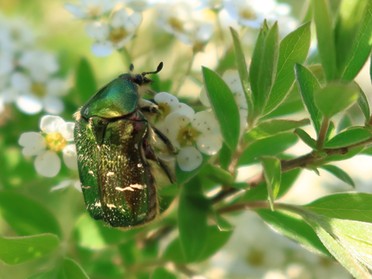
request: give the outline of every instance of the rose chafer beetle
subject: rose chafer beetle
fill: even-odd
[[[164,64],[160,63],[156,71],[139,74],[132,74],[133,66],[130,67],[130,73],[123,74],[109,83],[101,89],[82,107],[74,115],[76,120],[74,134],[78,158],[78,167],[81,185],[87,210],[94,219],[101,219],[110,225],[116,227],[130,227],[144,224],[152,220],[157,216],[159,211],[153,166],[155,165],[164,172],[170,182],[174,182],[173,173],[164,161],[158,157],[154,146],[157,141],[161,141],[168,151],[173,152],[173,147],[168,139],[159,131],[149,123],[145,115],[159,112],[156,104],[142,98],[141,91],[152,82],[146,75],[158,73]]]

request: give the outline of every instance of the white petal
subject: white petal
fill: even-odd
[[[37,156],[34,163],[36,171],[41,175],[47,177],[53,177],[57,175],[61,167],[61,164],[60,159],[55,152],[50,151],[46,151]]]
[[[164,103],[168,105],[173,109],[177,106],[179,102],[177,97],[169,93],[165,92],[160,92],[155,95],[154,99],[157,104]]]
[[[201,164],[203,160],[201,153],[194,147],[185,147],[181,149],[177,155],[177,163],[182,171],[191,171],[199,167]]]
[[[63,128],[65,124],[65,122],[61,117],[52,115],[46,115],[42,117],[40,121],[40,128],[43,132],[48,133],[59,132],[62,126]]]
[[[75,123],[73,122],[65,122],[64,126],[61,127],[60,132],[64,138],[68,141],[73,141],[74,139],[74,131]]]
[[[219,126],[213,112],[208,110],[209,111],[201,111],[195,114],[192,121],[192,126],[195,128],[203,134],[213,134],[215,135],[220,133]]]
[[[23,95],[19,97],[18,97],[16,101],[16,104],[19,109],[25,113],[30,114],[34,114],[39,113],[42,109],[42,105],[41,101],[37,98],[31,95]]]
[[[106,41],[109,35],[110,29],[109,31],[109,26],[105,23],[98,21],[96,21],[92,23],[86,25],[86,30],[87,34],[95,40],[98,41],[103,42],[101,41]]]
[[[43,150],[44,150],[46,145],[43,137],[40,133],[34,132],[26,132],[22,134],[21,135],[18,141],[19,144],[24,147],[22,151],[23,155],[26,156],[33,156],[38,154]]]
[[[196,142],[197,144],[198,149],[205,154],[210,155],[214,155],[221,149],[222,145],[222,139],[217,135],[208,134],[197,138]]]
[[[69,144],[71,145],[67,145],[63,150],[63,158],[64,162],[68,168],[75,170],[77,169],[77,159],[76,146],[73,144]]]
[[[170,114],[165,118],[163,126],[164,128],[163,130],[170,140],[175,147],[179,149],[180,145],[177,139],[180,129],[187,126],[190,122],[190,119],[186,116],[180,114],[176,112]]]
[[[47,96],[43,99],[43,103],[45,111],[52,114],[59,114],[63,112],[64,108],[64,103],[58,98],[54,96]]]
[[[193,108],[184,103],[180,103],[177,105],[176,112],[185,116],[191,119],[194,115],[195,113]]]
[[[48,81],[48,83],[46,85],[46,90],[48,95],[55,96],[63,96],[67,94],[66,81],[62,79],[55,78]]]

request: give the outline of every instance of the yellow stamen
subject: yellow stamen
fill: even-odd
[[[190,125],[187,126],[182,128],[181,128],[178,134],[177,139],[181,146],[188,146],[193,145],[196,140],[196,139],[200,134],[201,133]]]
[[[118,43],[124,39],[128,36],[128,33],[126,29],[122,27],[114,29],[110,32],[109,39],[109,40],[115,44],[116,43]]]
[[[58,152],[64,149],[64,148],[67,144],[67,142],[65,138],[63,137],[61,133],[57,132],[54,132],[46,134],[45,139],[48,149],[52,150],[53,151]]]
[[[33,94],[39,97],[44,97],[46,94],[46,90],[45,85],[41,83],[36,82],[31,85],[31,90]]]

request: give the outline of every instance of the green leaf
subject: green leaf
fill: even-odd
[[[319,90],[320,86],[315,76],[306,67],[296,63],[295,70],[296,76],[300,91],[303,102],[306,108],[309,113],[314,126],[315,130],[318,136],[320,130],[321,116],[319,111],[315,104],[314,99],[314,92]]]
[[[314,99],[315,103],[319,110],[325,117],[330,118],[336,114],[348,108],[352,105],[358,100],[359,96],[359,91],[357,87],[353,84],[330,83],[323,88],[315,92]]]
[[[320,166],[320,168],[324,169],[338,178],[342,181],[352,186],[353,187],[355,187],[355,185],[352,179],[345,171],[338,167],[333,165],[322,165],[324,166]]]
[[[231,174],[231,173],[215,165],[211,164],[206,164],[202,169],[200,173],[200,174],[206,178],[210,179],[212,181],[223,184],[228,185],[232,184],[234,182],[234,178]]]
[[[329,4],[328,0],[312,0],[313,8],[313,18],[315,23],[319,54],[322,62],[322,64],[327,80],[333,80],[336,75],[336,52],[334,40],[333,25],[331,12],[328,4]]]
[[[358,86],[359,90],[359,92],[358,105],[362,112],[365,118],[365,123],[368,123],[370,116],[370,109],[368,100],[362,88],[357,84],[355,85]]]
[[[59,240],[57,236],[52,234],[39,234],[39,235],[16,237],[6,238],[0,237],[0,260],[6,263],[11,265],[23,263],[23,262],[43,257],[50,254],[58,248],[59,244]]]
[[[278,26],[276,22],[269,30],[265,22],[264,25],[261,29],[253,54],[250,69],[250,80],[254,103],[255,114],[256,116],[262,113],[270,91],[273,85],[277,70],[277,66],[279,49]]]
[[[317,148],[317,144],[316,140],[313,139],[307,132],[302,129],[299,128],[295,130],[295,134],[306,144],[313,149],[315,149]]]
[[[86,101],[97,91],[97,87],[96,82],[92,68],[90,64],[86,58],[81,58],[77,66],[75,78],[75,86],[78,92],[78,94],[80,98],[81,103],[85,102]]]
[[[12,192],[0,191],[0,213],[9,225],[20,235],[28,235],[44,233],[52,233],[61,236],[61,229],[54,215],[42,204],[18,193]]]
[[[364,193],[340,193],[327,196],[319,199],[303,207],[314,212],[331,218],[346,219],[372,223],[372,194]]]
[[[229,148],[233,151],[235,150],[238,142],[240,131],[240,119],[237,105],[235,102],[232,92],[223,80],[218,74],[211,70],[205,67],[202,68],[206,88],[209,99],[213,110],[216,116],[220,126],[221,131],[224,141]]]
[[[161,267],[159,267],[155,269],[151,276],[151,279],[177,279],[177,276],[166,269],[167,268]]]
[[[315,252],[319,252],[325,255],[329,255],[329,253],[310,226],[301,218],[295,215],[279,210],[273,211],[266,209],[261,209],[256,211],[263,219],[266,222],[270,224],[273,228],[281,233],[287,237],[292,239],[298,242],[305,247],[311,251]]]
[[[372,244],[370,236],[372,235],[372,224],[347,220],[332,219],[316,215],[307,215],[306,220],[309,222],[324,245],[335,258],[339,262],[357,279],[365,279],[370,278],[371,275],[366,267],[372,268],[372,264],[370,256],[372,252]]]
[[[186,260],[191,262],[196,260],[200,257],[201,249],[209,236],[207,234],[207,217],[209,210],[209,202],[203,195],[201,186],[197,178],[194,178],[182,187],[180,195],[178,211],[178,222],[179,232],[182,250]]]
[[[338,69],[338,76],[345,80],[352,81],[363,66],[370,55],[372,44],[371,36],[372,30],[372,2],[368,0],[360,0],[358,1],[342,1],[339,11],[339,15],[336,27],[336,41]]]
[[[268,156],[274,156],[283,152],[290,147],[294,145],[297,141],[297,136],[292,133],[282,133],[274,136],[265,138],[254,142],[250,144],[243,152],[239,158],[238,165],[246,165],[256,163],[259,161],[259,157]]]
[[[274,202],[279,192],[281,181],[281,164],[280,160],[274,157],[265,157],[261,159],[264,171],[264,174],[268,192],[268,198],[270,205],[271,209],[274,210]]]
[[[240,79],[245,96],[247,103],[248,112],[249,114],[254,111],[253,110],[253,96],[250,90],[249,83],[249,77],[248,70],[245,58],[238,34],[231,26],[230,29],[232,35],[234,46],[235,54],[235,58],[239,74]]]
[[[370,131],[366,128],[362,127],[353,127],[349,129],[338,134],[329,140],[324,146],[326,148],[337,148],[344,147],[356,144],[364,141],[370,139],[372,135]]]
[[[265,114],[266,114],[272,111],[281,103],[282,103],[289,93],[295,79],[294,67],[296,63],[303,63],[307,56],[310,44],[310,22],[304,24],[289,34],[281,41],[279,49],[278,68],[274,83],[270,93],[268,101],[265,108]]]
[[[77,262],[71,259],[67,258],[65,258],[59,271],[59,273],[57,277],[59,279],[87,279],[89,278],[85,271],[82,268]]]
[[[309,119],[294,120],[271,119],[260,123],[243,136],[246,141],[251,141],[260,139],[272,136],[276,134],[286,132],[302,126],[309,125]]]

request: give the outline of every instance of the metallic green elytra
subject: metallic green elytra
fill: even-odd
[[[142,99],[140,91],[152,81],[145,75],[158,73],[163,67],[161,62],[156,71],[139,74],[127,73],[119,76],[101,89],[74,115],[76,120],[74,134],[78,158],[78,166],[82,189],[87,210],[93,218],[102,220],[114,227],[130,227],[144,224],[154,219],[159,212],[155,179],[151,166],[156,165],[164,172],[170,182],[174,181],[172,173],[163,160],[158,157],[154,146],[156,141],[161,141],[168,150],[172,151],[173,147],[167,138],[156,129],[150,125],[144,114],[158,113],[157,105],[152,102]],[[129,70],[133,71],[133,65]]]

